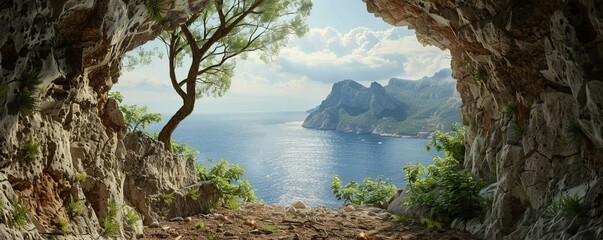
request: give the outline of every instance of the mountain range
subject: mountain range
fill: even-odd
[[[450,69],[443,69],[431,76],[417,80],[391,79],[385,87],[374,81],[368,88],[352,80],[346,80],[335,83],[330,93],[324,101],[310,113],[303,123],[303,127],[314,129],[361,133],[368,133],[391,136],[416,136],[423,137],[436,130],[449,130],[453,123],[460,121],[460,113],[461,99],[455,87],[457,82],[452,78]]]

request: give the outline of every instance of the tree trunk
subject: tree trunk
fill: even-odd
[[[171,137],[174,131],[181,122],[193,112],[195,102],[195,98],[193,96],[192,101],[187,98],[184,100],[183,105],[170,119],[162,129],[158,136],[158,140],[164,143],[164,148],[169,151],[171,151]]]

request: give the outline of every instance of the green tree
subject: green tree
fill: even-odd
[[[170,147],[171,136],[181,121],[190,115],[194,108],[196,99],[206,96],[220,97],[230,88],[233,71],[235,65],[234,58],[238,56],[244,58],[250,52],[258,52],[263,60],[267,61],[270,57],[276,55],[281,47],[285,45],[291,35],[302,36],[307,32],[308,28],[304,21],[309,14],[312,6],[311,0],[209,0],[206,8],[200,12],[191,15],[186,22],[176,30],[162,33],[159,39],[166,44],[170,82],[173,88],[183,101],[182,105],[161,130],[157,139],[164,142],[166,149]],[[183,79],[177,76],[175,69],[182,65],[182,60],[186,57],[192,59],[186,75]]]
[[[144,130],[151,124],[161,121],[162,116],[158,113],[149,113],[147,106],[139,107],[135,105],[120,104],[119,108],[123,114],[126,125],[129,132],[133,132],[137,131],[139,127]],[[112,92],[108,95],[113,98],[121,104],[123,100],[123,95],[119,92]]]

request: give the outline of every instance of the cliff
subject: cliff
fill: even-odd
[[[478,176],[492,184],[484,192],[491,204],[481,218],[465,221],[457,220],[453,226],[466,229],[485,239],[603,239],[603,113],[603,12],[600,1],[539,1],[481,0],[473,2],[428,0],[422,1],[364,0],[369,10],[390,24],[415,28],[419,41],[451,51],[453,76],[458,79],[457,88],[462,98],[461,119],[467,128],[465,166]],[[578,196],[581,214],[569,219],[558,214],[548,214],[546,210],[566,196]]]
[[[0,204],[0,239],[31,239],[50,238],[65,234],[65,238],[98,239],[99,235],[107,235],[109,231],[107,222],[118,227],[117,238],[134,237],[141,232],[122,222],[125,209],[134,209],[145,217],[146,222],[156,220],[161,209],[167,215],[202,211],[202,205],[185,197],[185,187],[196,182],[193,162],[163,151],[159,143],[138,134],[126,134],[123,118],[115,101],[106,94],[119,77],[121,56],[126,52],[157,36],[163,30],[176,28],[190,12],[203,8],[206,1],[163,0],[165,10],[163,20],[156,21],[151,18],[144,1],[96,0],[76,1],[69,0],[55,1],[0,1],[0,79]],[[172,205],[162,202],[160,196],[169,193],[174,194]]]
[[[367,133],[398,136],[402,135],[415,136],[419,132],[432,132],[437,129],[446,130],[450,128],[454,122],[460,121],[460,99],[454,87],[456,82],[451,77],[450,69],[444,69],[430,77],[425,77],[417,81],[397,79],[391,79],[385,87],[375,82],[367,88],[351,80],[346,80],[334,84],[331,92],[325,100],[314,110],[310,114],[303,123],[303,127],[324,130],[335,130],[344,132]]]

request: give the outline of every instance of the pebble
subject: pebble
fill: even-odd
[[[175,217],[169,220],[171,222],[181,222],[185,220],[181,217]]]
[[[250,226],[254,227],[256,226],[256,222],[255,220],[251,220],[247,219],[249,220],[245,220],[244,224]]]
[[[380,219],[385,221],[386,220],[392,219],[391,218],[391,214],[387,212],[382,213],[378,214],[378,216]]]
[[[297,201],[293,203],[292,206],[293,207],[297,209],[303,209],[307,208],[305,204],[301,201]]]
[[[368,214],[366,215],[371,216],[376,216],[377,214],[377,213],[370,211],[366,213]]]
[[[345,207],[344,210],[344,211],[348,212],[352,212],[356,210],[355,209],[353,206],[349,205]]]
[[[253,229],[253,230],[249,232],[252,234],[261,234],[261,231],[258,229]]]
[[[151,228],[159,228],[161,227],[160,223],[155,221],[155,222],[152,223],[148,226]]]
[[[190,217],[186,217],[185,219],[184,217],[184,222],[191,222],[192,220],[192,218]]]
[[[236,234],[232,232],[228,231],[225,231],[224,234],[224,236],[235,236]]]

